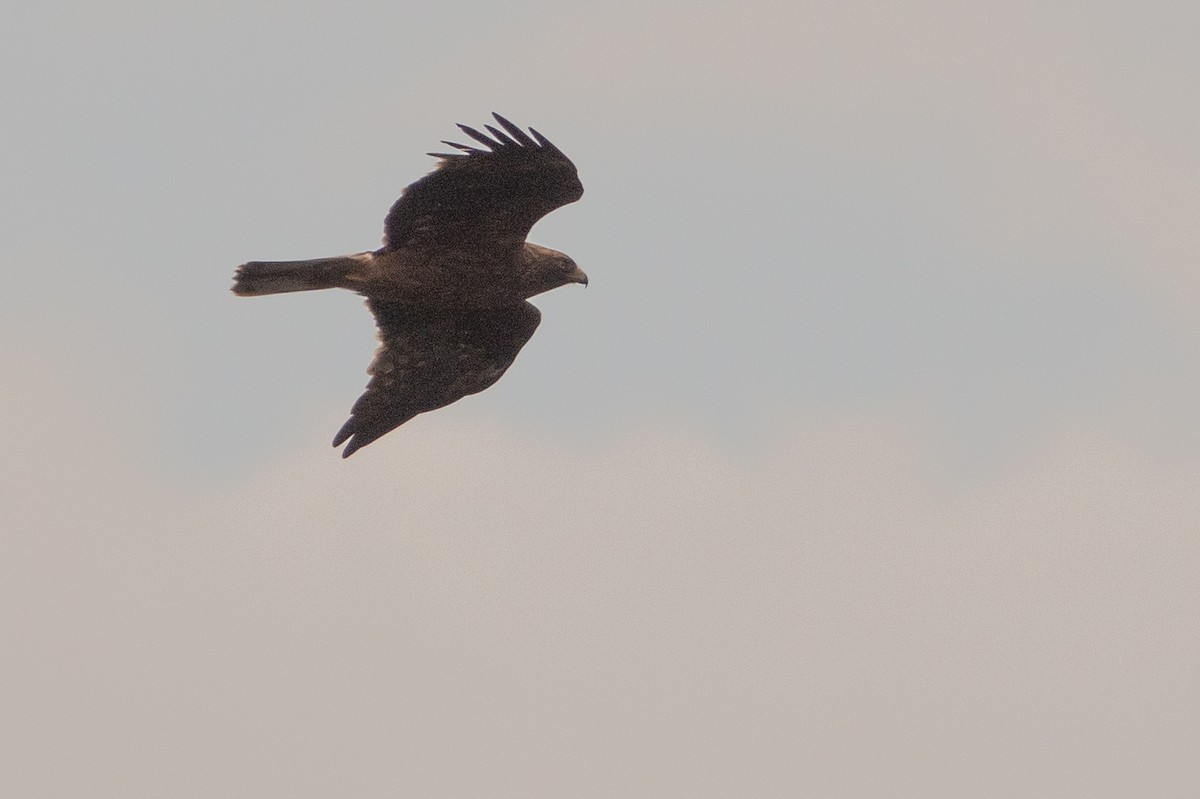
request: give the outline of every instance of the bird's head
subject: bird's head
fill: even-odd
[[[526,299],[533,296],[570,283],[588,284],[588,277],[569,256],[561,252],[537,245],[526,243],[525,250]]]

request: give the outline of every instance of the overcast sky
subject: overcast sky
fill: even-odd
[[[1193,3],[573,3],[85,4],[67,0],[12,8],[0,30],[0,224],[7,253],[0,296],[3,425],[0,429],[0,793],[6,796],[393,797],[1183,796],[1200,792],[1200,312],[1200,7]],[[577,163],[587,194],[536,226],[532,240],[569,252],[592,279],[537,298],[544,322],[504,379],[489,391],[413,421],[343,462],[328,444],[363,387],[375,341],[360,298],[333,292],[239,300],[227,291],[237,263],[371,250],[398,190],[433,166],[426,153],[494,110],[546,134]]]

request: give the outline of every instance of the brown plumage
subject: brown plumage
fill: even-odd
[[[524,241],[534,223],[552,210],[580,198],[583,189],[572,161],[537,131],[526,132],[494,113],[498,127],[485,126],[490,135],[460,124],[458,128],[482,147],[448,142],[458,153],[430,153],[440,159],[434,171],[407,187],[385,217],[383,247],[372,252],[303,261],[245,263],[237,269],[233,291],[241,297],[330,288],[345,288],[364,295],[376,321],[381,344],[369,369],[371,379],[333,443],[346,443],[344,458],[422,412],[436,409],[491,386],[506,370],[537,327],[541,313],[526,299],[567,283],[587,283],[587,276],[563,253]]]

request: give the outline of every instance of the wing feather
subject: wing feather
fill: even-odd
[[[365,392],[354,404],[350,417],[334,438],[333,446],[348,442],[342,454],[344,458],[419,414],[445,406],[471,394],[481,391],[498,381],[540,323],[540,312],[528,301],[514,306],[480,309],[432,309],[370,299],[367,304],[377,321],[381,343],[368,370],[371,377]]]
[[[506,146],[516,147],[520,146],[517,142],[506,134],[506,133],[491,125],[485,125],[485,127],[497,141]]]
[[[480,143],[492,149],[496,147],[497,143],[485,134],[472,127],[460,123],[456,126],[463,132]]]
[[[539,145],[527,134],[517,126],[499,114],[493,113],[493,116],[496,120],[521,146],[533,148]]]
[[[440,159],[436,170],[407,187],[385,217],[384,250],[403,248],[435,250],[469,247],[476,253],[511,257],[513,250],[521,245],[535,221],[556,208],[579,199],[583,191],[574,163],[546,138],[531,128],[528,134],[500,115],[492,114],[499,127],[485,125],[486,133],[461,123],[458,128],[480,146],[443,141],[461,153],[430,153]]]

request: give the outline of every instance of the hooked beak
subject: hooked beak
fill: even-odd
[[[569,274],[568,282],[580,283],[586,287],[588,284],[588,277],[577,265],[570,275]]]

